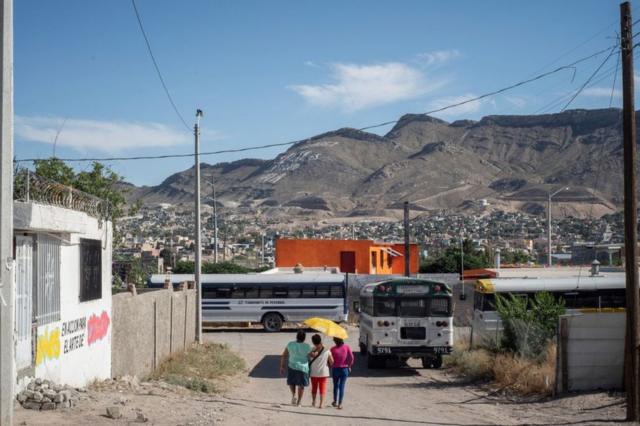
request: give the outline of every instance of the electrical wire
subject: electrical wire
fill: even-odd
[[[594,71],[584,83],[576,92],[572,97],[560,111],[565,111],[570,105],[591,81],[599,72],[601,69],[611,57],[616,49],[617,45],[616,47],[612,48],[609,54],[603,61]]]
[[[187,130],[191,132],[192,130],[183,117],[179,111],[169,91],[154,55],[147,35],[143,25],[142,20],[135,2],[135,0],[131,0],[132,5],[139,25],[140,30],[143,36],[147,49],[156,71],[163,88],[168,99],[175,112]]]
[[[617,46],[613,45],[567,64],[499,89],[471,98],[419,114],[425,116],[457,107],[503,93],[508,91],[539,80],[562,71],[575,69],[576,65],[594,58],[608,52],[610,56]],[[59,160],[67,162],[102,161],[152,160],[158,159],[177,158],[193,157],[196,153],[187,153],[183,154],[149,155],[142,156],[116,157],[76,158],[58,158]],[[292,145],[310,140],[311,138],[306,139],[270,144],[240,148],[219,150],[206,152],[202,152],[198,155],[203,156],[231,153],[234,153]],[[395,124],[400,120],[397,119],[359,128],[355,130],[363,131]],[[28,162],[32,162],[39,159],[31,158],[24,159],[15,159],[14,163]]]
[[[621,52],[619,49],[618,54],[618,58],[616,62],[616,66],[614,74],[614,78],[613,80],[610,98],[609,106],[611,109],[612,105],[615,91],[615,89],[619,67],[619,65],[621,61]]]
[[[544,105],[533,112],[534,115],[541,114],[551,111],[558,107],[576,93],[578,89],[572,90],[559,96],[559,97]],[[587,85],[586,88],[592,87],[597,84],[610,77],[614,71],[615,65],[603,71],[605,72],[598,78]]]

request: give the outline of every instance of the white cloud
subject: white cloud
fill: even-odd
[[[417,60],[425,66],[435,66],[444,64],[460,56],[460,52],[454,48],[450,50],[441,50],[424,53],[416,55]]]
[[[582,96],[595,97],[601,97],[610,98],[612,93],[611,88],[601,87],[592,87],[584,89],[581,93]],[[613,91],[613,97],[621,97],[621,91],[617,89]]]
[[[478,112],[482,105],[482,100],[476,100],[432,114],[434,115],[446,117],[466,115],[472,114]],[[443,97],[435,100],[430,103],[429,109],[432,110],[443,108],[447,106],[467,101],[478,96],[472,93],[468,93],[464,95]]]
[[[518,96],[504,96],[504,99],[510,104],[519,109],[521,109],[525,107],[529,104],[529,100],[524,97]]]
[[[293,85],[288,87],[300,95],[311,104],[324,107],[339,107],[348,111],[354,111],[390,103],[416,98],[436,89],[445,84],[445,80],[428,80],[421,71],[404,63],[394,62],[369,65],[347,64],[338,63],[331,65],[332,76],[336,82],[332,84],[312,85]]]
[[[84,119],[65,119],[58,117],[29,116],[31,117],[15,116],[15,132],[20,138],[31,141],[53,144],[57,133],[62,126],[57,142],[57,146],[65,146],[80,150],[86,150],[90,149],[107,152],[115,152],[135,148],[165,147],[188,143],[193,139],[188,132],[157,123],[147,122],[107,121]],[[216,134],[209,137],[214,138],[220,136]]]

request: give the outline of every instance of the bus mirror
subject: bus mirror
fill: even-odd
[[[359,301],[354,301],[353,304],[353,308],[355,312],[359,314],[361,312],[360,305]]]
[[[460,300],[462,301],[466,300],[467,296],[466,298],[466,294],[462,293],[461,293],[459,297]]]

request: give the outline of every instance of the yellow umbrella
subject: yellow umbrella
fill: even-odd
[[[343,327],[332,321],[328,319],[318,317],[314,317],[308,319],[304,321],[304,324],[311,328],[324,334],[331,337],[337,337],[346,340],[348,337],[347,331]]]

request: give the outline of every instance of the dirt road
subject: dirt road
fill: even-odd
[[[206,334],[206,340],[227,344],[245,358],[249,367],[248,375],[225,395],[226,406],[224,423],[233,425],[248,424],[312,424],[316,425],[407,424],[447,425],[494,424],[597,424],[601,422],[611,424],[624,418],[624,410],[621,397],[600,393],[574,396],[542,402],[526,403],[514,402],[502,397],[491,396],[488,391],[475,386],[463,385],[441,370],[427,370],[419,368],[419,363],[413,360],[406,367],[390,366],[384,370],[368,370],[361,357],[357,355],[357,362],[348,381],[343,411],[332,408],[319,409],[311,407],[311,395],[305,395],[302,408],[290,406],[290,394],[278,370],[279,356],[287,342],[294,339],[293,331],[274,333],[246,329],[241,331],[214,331]],[[357,348],[357,328],[352,328],[349,341],[352,348]]]

